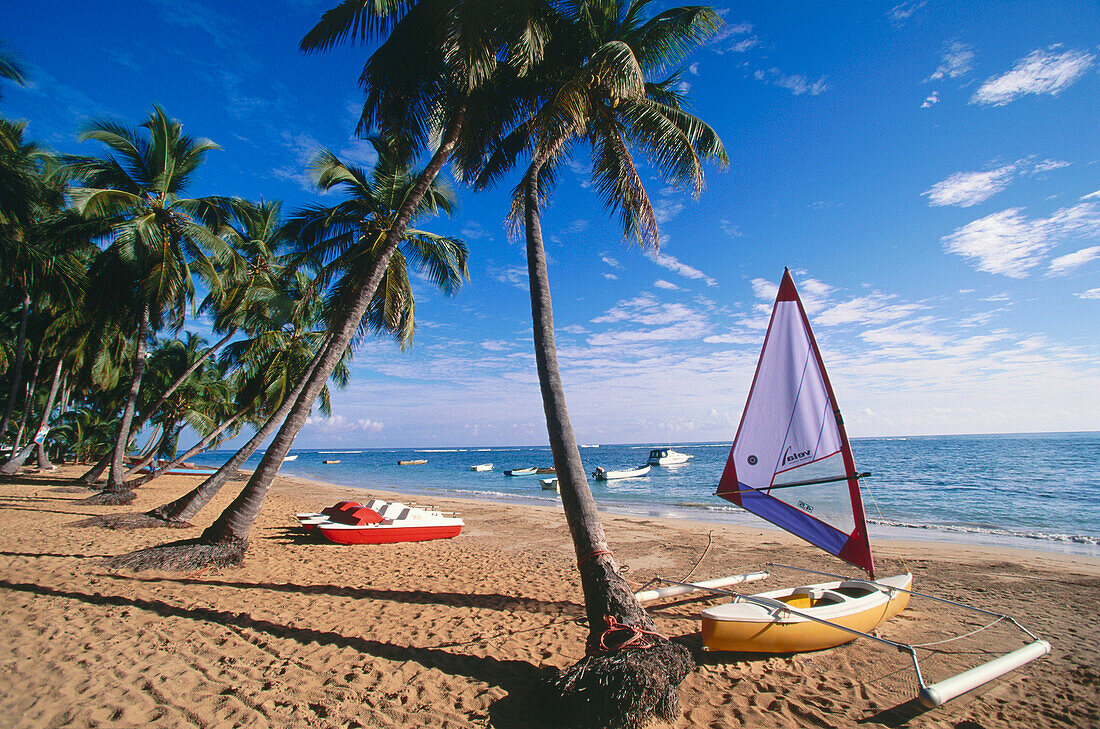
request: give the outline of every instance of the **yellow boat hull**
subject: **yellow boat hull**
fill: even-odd
[[[791,653],[826,649],[852,641],[859,636],[848,631],[776,608],[766,607],[742,600],[736,600],[732,603],[707,608],[702,615],[702,637],[704,650],[773,653]],[[825,620],[830,623],[866,633],[906,608],[910,594],[900,591],[911,589],[912,574],[903,574],[874,582],[853,580],[832,582],[767,592],[754,596],[777,601],[793,610]]]

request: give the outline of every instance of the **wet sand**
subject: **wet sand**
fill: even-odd
[[[290,478],[279,478],[253,531],[249,553],[242,567],[187,573],[111,571],[102,558],[199,534],[221,511],[242,484],[234,481],[195,520],[193,529],[116,531],[73,525],[93,515],[146,511],[196,486],[200,477],[168,475],[146,486],[129,508],[77,504],[89,493],[64,481],[81,471],[70,467],[52,475],[27,474],[0,483],[0,725],[6,727],[399,727],[539,726],[528,714],[523,694],[541,674],[582,658],[586,633],[574,557],[561,509],[438,498],[433,505],[461,513],[467,526],[457,539],[412,544],[341,546],[308,539],[295,528],[293,512],[317,510],[342,498],[391,497],[386,491],[354,490]],[[925,711],[912,701],[917,685],[907,656],[868,640],[813,654],[774,656],[703,653],[698,640],[698,611],[712,599],[673,599],[650,609],[661,631],[695,649],[700,665],[681,685],[681,717],[672,727],[908,726],[919,727],[1094,727],[1100,725],[1100,558],[921,541],[875,544],[881,574],[911,569],[916,589],[1006,612],[1055,645],[1051,655],[937,709]],[[851,574],[839,563],[779,531],[607,514],[603,525],[628,578],[642,585],[655,576],[698,579],[764,568],[768,561]],[[1021,633],[1001,624],[921,658],[928,679],[937,680],[1024,644]],[[887,638],[919,644],[972,630],[988,621],[916,599],[907,611],[879,630]],[[775,569],[770,580],[752,585],[753,592],[817,579]]]

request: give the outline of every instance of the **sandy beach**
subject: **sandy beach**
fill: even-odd
[[[581,659],[585,634],[579,582],[563,516],[555,509],[440,498],[433,505],[462,513],[467,527],[457,539],[413,544],[345,547],[314,541],[294,529],[293,512],[317,510],[345,497],[391,496],[279,477],[254,529],[249,553],[242,567],[191,574],[125,572],[107,569],[103,558],[198,534],[234,496],[235,481],[197,517],[194,529],[116,531],[74,525],[90,516],[148,510],[194,487],[197,476],[163,477],[141,490],[129,508],[77,504],[88,492],[65,483],[81,470],[70,467],[48,475],[28,474],[0,483],[0,642],[0,725],[7,727],[398,727],[539,726],[525,706],[525,691],[541,674]],[[695,649],[699,667],[681,684],[681,717],[672,727],[790,726],[1037,727],[1100,726],[1100,560],[1089,557],[924,542],[875,544],[881,574],[911,569],[920,590],[1006,612],[1055,645],[1053,654],[939,708],[925,712],[912,700],[917,685],[906,656],[865,639],[830,651],[787,657],[703,653],[698,640],[698,611],[713,599],[674,599],[651,609],[661,631]],[[603,521],[618,560],[638,584],[656,576],[697,579],[758,569],[770,561],[834,571],[847,571],[795,539],[771,530],[609,515]],[[884,637],[921,644],[972,630],[984,621],[916,599],[908,610],[880,630]],[[1020,633],[1000,624],[921,660],[932,681],[1024,644]],[[755,591],[816,580],[778,570]]]

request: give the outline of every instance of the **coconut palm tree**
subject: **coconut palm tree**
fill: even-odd
[[[348,198],[329,207],[311,206],[304,209],[288,224],[297,236],[298,248],[290,270],[306,267],[316,270],[320,287],[308,286],[304,300],[312,301],[310,294],[322,288],[327,290],[326,304],[331,332],[332,321],[347,316],[348,299],[359,294],[364,269],[371,271],[398,209],[417,179],[404,165],[403,160],[386,141],[373,139],[379,158],[371,172],[346,164],[327,151],[314,161],[313,170],[320,188],[345,192]],[[424,273],[445,293],[454,294],[467,274],[465,246],[459,241],[407,228],[399,251],[390,257],[383,276],[383,286],[377,286],[371,304],[349,328],[348,339],[370,332],[390,334],[403,343],[412,337],[414,304],[407,268],[410,264]],[[287,429],[285,420],[273,443],[241,493],[195,543],[167,546],[152,554],[148,549],[114,560],[119,566],[184,569],[207,563],[227,564],[240,562],[247,547],[248,534],[270,487],[271,478],[257,476],[272,457],[272,449]],[[433,185],[423,199],[417,217],[453,208],[452,192],[442,185]],[[305,386],[298,381],[293,406],[300,407]],[[330,340],[326,352],[334,351]],[[346,356],[346,345],[339,349]]]
[[[10,52],[3,48],[3,44],[0,42],[0,78],[8,79],[21,86],[26,85],[26,80],[22,65]],[[2,98],[2,87],[0,87],[0,98]]]
[[[71,304],[79,294],[85,269],[78,259],[80,244],[74,244],[72,238],[60,235],[51,223],[62,216],[63,185],[54,172],[56,165],[53,156],[43,147],[24,138],[26,123],[12,123],[0,118],[0,281],[21,299],[20,319],[13,355],[7,401],[0,423],[0,440],[4,436],[10,423],[18,392],[23,383],[27,322],[32,312],[53,302]]]
[[[70,192],[76,210],[86,217],[112,222],[109,244],[102,254],[107,264],[98,268],[100,273],[111,272],[115,277],[100,282],[100,288],[129,289],[134,299],[137,340],[129,389],[123,408],[122,426],[114,447],[106,492],[100,503],[128,503],[134,496],[123,484],[123,459],[129,442],[135,405],[144,372],[146,344],[150,332],[159,329],[166,320],[181,324],[185,305],[194,297],[193,274],[197,274],[212,291],[220,288],[213,261],[208,256],[208,251],[220,257],[226,245],[208,226],[215,222],[216,205],[211,199],[181,197],[208,152],[219,148],[213,142],[184,135],[181,124],[156,107],[138,131],[109,120],[97,120],[88,125],[79,139],[97,141],[109,148],[101,157],[68,157],[70,173],[84,184]]]
[[[671,722],[677,708],[677,686],[692,666],[688,651],[655,634],[655,626],[619,572],[593,500],[570,422],[556,352],[551,295],[540,221],[540,207],[551,190],[554,172],[579,142],[590,146],[594,184],[608,210],[618,214],[626,240],[654,250],[659,244],[656,218],[631,150],[639,150],[671,184],[689,183],[698,194],[703,184],[702,159],[727,162],[723,146],[712,128],[685,112],[675,91],[676,75],[661,83],[647,83],[648,74],[666,70],[716,29],[720,19],[709,7],[685,7],[666,10],[646,19],[646,0],[589,0],[562,4],[561,23],[546,52],[547,62],[533,72],[536,111],[482,154],[477,180],[480,187],[494,182],[525,151],[530,159],[513,201],[513,224],[525,230],[536,361],[550,445],[581,575],[589,626],[586,658],[559,676],[560,706],[574,720],[583,717],[599,726],[635,726],[653,712]],[[606,650],[634,636],[649,651]],[[477,159],[470,159],[466,166],[477,168]],[[608,694],[620,700],[606,702]]]

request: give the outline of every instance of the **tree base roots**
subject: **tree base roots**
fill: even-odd
[[[76,502],[85,505],[106,505],[110,506],[127,505],[131,504],[136,498],[136,493],[131,490],[117,492],[115,491],[102,491],[92,496]]]
[[[695,666],[691,653],[683,645],[663,642],[651,648],[590,655],[546,682],[535,687],[532,698],[556,724],[587,729],[631,729],[644,726],[655,717],[673,723],[679,715],[678,686]]]
[[[141,571],[148,570],[159,570],[189,572],[211,567],[220,568],[236,566],[242,563],[248,546],[247,540],[231,539],[210,543],[196,539],[182,541],[136,551],[121,555],[105,560],[106,565],[111,568]]]
[[[150,528],[188,528],[193,526],[187,522],[173,521],[159,518],[146,513],[130,513],[128,514],[115,514],[92,517],[72,524],[76,527],[96,527],[119,530],[128,530]]]

